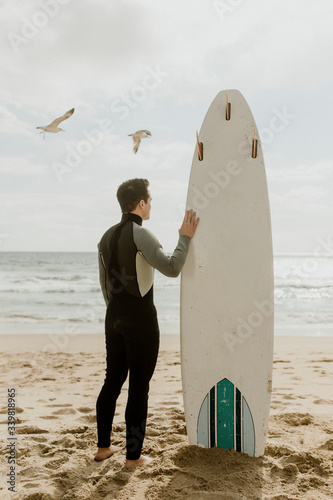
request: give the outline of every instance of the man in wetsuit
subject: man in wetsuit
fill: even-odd
[[[150,183],[145,179],[132,179],[125,182],[118,188],[117,196],[123,215],[120,223],[110,228],[103,236],[99,244],[99,259],[100,281],[103,294],[107,307],[105,325],[107,364],[105,381],[98,397],[96,407],[97,417],[98,451],[94,460],[100,461],[110,457],[121,448],[111,445],[110,436],[117,398],[129,372],[128,398],[125,415],[126,425],[126,457],[125,468],[149,464],[151,459],[141,454],[146,425],[149,382],[153,374],[157,360],[159,344],[159,329],[156,311],[153,300],[153,273],[155,268],[166,276],[177,277],[184,265],[188,250],[190,239],[194,236],[199,220],[191,209],[186,212],[179,234],[178,244],[172,255],[168,256],[155,236],[148,230],[142,227],[142,220],[149,220],[152,200],[148,187]]]

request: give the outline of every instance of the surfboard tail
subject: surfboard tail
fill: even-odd
[[[255,456],[255,428],[253,419],[249,405],[239,389],[231,382],[225,378],[211,388],[203,400],[198,417],[197,430],[197,444],[206,448],[219,447],[226,449],[233,449],[238,452],[243,452],[251,456]]]

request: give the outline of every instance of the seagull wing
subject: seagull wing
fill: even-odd
[[[72,109],[68,111],[62,116],[54,120],[49,126],[50,127],[56,127],[63,121],[71,117],[74,112],[75,108],[72,108]]]
[[[133,149],[134,153],[137,153],[140,143],[142,138],[145,138],[152,135],[151,134],[150,131],[146,130],[139,130],[132,134],[128,134],[133,137],[133,140],[134,144]]]
[[[147,135],[150,136],[151,136],[151,132],[147,130],[143,130],[140,132],[142,132]]]
[[[133,140],[134,144],[133,149],[134,153],[137,153],[141,140],[138,134],[136,133],[134,134],[133,135]]]

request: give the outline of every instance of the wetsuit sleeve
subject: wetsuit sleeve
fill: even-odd
[[[109,302],[107,295],[107,290],[106,286],[107,278],[107,274],[105,265],[102,253],[101,252],[99,244],[98,247],[98,253],[99,273],[99,278],[103,296],[107,307]]]
[[[134,242],[136,244],[138,251],[140,251],[148,263],[154,268],[155,268],[163,274],[169,277],[178,277],[185,262],[190,242],[190,238],[184,235],[180,236],[178,242],[177,246],[171,256],[167,255],[155,235],[145,228],[134,224],[133,232]]]

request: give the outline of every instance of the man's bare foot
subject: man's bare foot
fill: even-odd
[[[102,461],[110,457],[115,453],[121,450],[121,448],[116,446],[110,445],[109,447],[105,448],[98,448],[98,451],[96,455],[95,456],[94,460],[100,462],[98,461]]]
[[[149,465],[152,461],[153,463],[153,459],[150,458],[143,455],[142,455],[136,460],[129,460],[127,459],[124,466],[125,468],[129,468]]]

